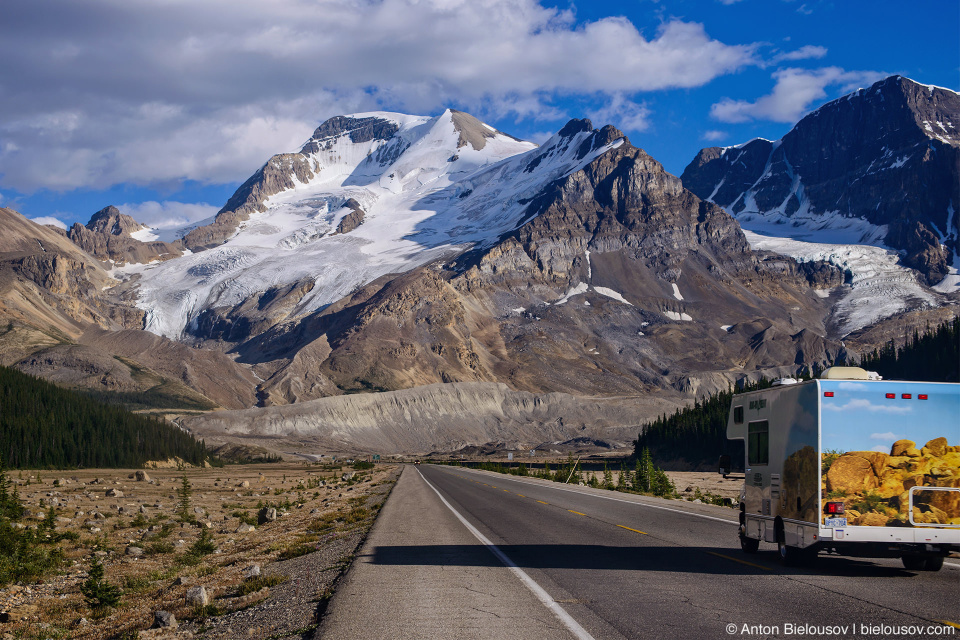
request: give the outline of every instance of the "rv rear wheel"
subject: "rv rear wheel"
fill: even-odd
[[[810,549],[802,549],[786,545],[783,541],[778,541],[778,551],[781,562],[786,566],[807,566],[812,565],[815,561],[817,556],[816,552]]]
[[[752,554],[757,553],[760,540],[747,537],[745,534],[745,529],[742,525],[740,528],[739,537],[741,548],[744,553]]]
[[[943,556],[928,556],[906,555],[902,557],[902,563],[906,569],[914,571],[928,571],[935,572],[940,570],[943,565]]]

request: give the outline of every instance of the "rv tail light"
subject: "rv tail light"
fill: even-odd
[[[825,396],[823,397],[830,397],[830,398],[834,397],[834,392],[830,391],[825,391],[823,395]]]
[[[888,399],[894,399],[896,398],[896,394],[894,393],[886,393],[885,396]]]
[[[919,400],[926,400],[928,399],[928,395],[926,394],[919,394],[918,397]]]
[[[827,502],[826,505],[826,513],[839,515],[845,513],[845,506],[843,502]]]
[[[904,393],[906,394],[902,394],[901,397],[903,399],[910,399],[912,398],[912,394],[910,394]]]

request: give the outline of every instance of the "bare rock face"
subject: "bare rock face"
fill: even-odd
[[[351,198],[344,203],[344,207],[350,208],[351,212],[342,218],[335,231],[335,234],[349,233],[358,227],[364,220],[365,213],[358,202],[355,199]]]
[[[70,229],[67,234],[71,241],[88,253],[102,261],[110,261],[116,264],[133,263],[141,263],[178,257],[183,254],[177,246],[159,241],[143,242],[131,237],[132,233],[146,228],[131,217],[121,213],[114,206],[109,206],[94,214],[86,226],[75,223]]]
[[[895,75],[824,106],[803,118],[789,133],[776,143],[758,139],[736,147],[702,149],[681,175],[684,185],[700,197],[719,204],[735,214],[778,211],[789,218],[798,212],[862,218],[876,226],[887,225],[885,243],[905,252],[903,263],[920,271],[931,285],[942,279],[959,248],[960,216],[953,215],[960,197],[960,93],[923,85]]]

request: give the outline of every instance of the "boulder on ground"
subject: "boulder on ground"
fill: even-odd
[[[204,586],[196,586],[188,589],[185,595],[185,601],[188,606],[207,606],[210,602],[209,595]]]
[[[154,614],[154,622],[152,628],[157,628],[178,629],[178,623],[173,613],[165,611],[156,611]]]
[[[258,524],[262,525],[268,522],[272,522],[276,520],[277,516],[277,512],[275,508],[269,507],[263,507],[258,513]]]
[[[136,481],[149,481],[150,479],[149,475],[145,471],[141,470],[138,470],[134,473]],[[157,612],[160,613],[167,613],[165,612]]]

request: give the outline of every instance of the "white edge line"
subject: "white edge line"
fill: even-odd
[[[418,473],[423,480],[437,495],[443,503],[471,533],[476,538],[494,554],[506,567],[510,569],[539,600],[552,611],[574,636],[581,640],[594,640],[594,638],[539,585],[514,563],[495,545],[461,515],[423,475],[421,471],[417,469]]]
[[[960,568],[960,564],[957,564],[948,562],[944,562],[944,565],[947,566],[956,568]]]
[[[715,517],[663,506],[649,504],[644,502],[637,502],[618,498],[579,491],[570,488],[562,487],[553,487],[549,485],[543,485],[526,481],[512,477],[503,479],[539,487],[561,491],[569,492],[584,496],[604,499],[623,503],[638,506],[664,510],[690,516],[722,522],[726,524],[737,524],[737,520],[727,519]],[[476,470],[463,467],[461,468],[468,471],[478,471]]]

